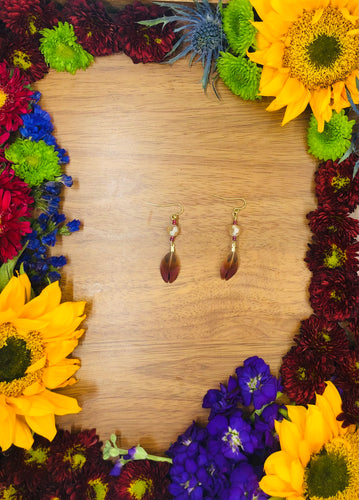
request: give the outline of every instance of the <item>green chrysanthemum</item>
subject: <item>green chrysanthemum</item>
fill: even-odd
[[[256,28],[251,23],[254,19],[253,8],[249,1],[250,0],[231,0],[224,10],[222,15],[223,19],[223,28],[227,38],[230,47],[234,53],[243,56],[250,47],[253,46],[255,40]]]
[[[66,22],[65,23],[59,22],[57,27],[50,29],[46,28],[40,32],[43,36],[40,41],[40,50],[44,56],[46,62],[49,66],[57,71],[66,71],[75,74],[78,69],[86,69],[93,61],[93,56],[83,49],[81,45],[76,42],[77,38],[74,32],[73,26]]]
[[[351,135],[355,120],[349,121],[343,110],[339,113],[333,112],[332,117],[329,122],[325,122],[323,133],[318,132],[318,123],[313,114],[310,119],[307,136],[308,148],[309,152],[318,159],[326,161],[330,159],[334,161],[342,156],[349,147],[351,140]]]
[[[5,157],[10,161],[14,163],[12,166],[17,176],[19,177],[32,187],[40,185],[45,180],[50,181],[54,180],[61,175],[61,168],[58,162],[58,155],[53,146],[47,144],[42,140],[37,142],[26,139],[22,139],[18,138],[13,144],[11,144],[5,152]]]
[[[227,52],[221,52],[219,59],[217,61],[217,68],[220,76],[224,82],[234,94],[239,96],[245,100],[253,100],[260,97],[258,96],[259,90],[259,85],[261,74],[261,69],[256,64],[244,57],[237,57]]]

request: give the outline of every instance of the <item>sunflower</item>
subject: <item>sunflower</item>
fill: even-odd
[[[342,109],[351,106],[345,90],[349,91],[354,102],[358,104],[359,94],[354,80],[358,72],[358,0],[304,0],[298,3],[291,0],[250,0],[262,20],[253,23],[258,31],[257,40],[258,51],[248,54],[248,58],[263,66],[259,92],[263,96],[276,96],[267,109],[273,111],[286,107],[283,125],[303,112],[309,104],[318,123],[319,133],[324,131],[324,123],[329,121],[334,109],[338,114]]]
[[[0,446],[3,452],[13,444],[19,447],[29,449],[33,442],[32,431],[50,440],[56,435],[55,420],[54,416],[80,412],[80,408],[74,398],[52,392],[52,389],[61,388],[75,383],[73,376],[79,367],[79,360],[66,358],[77,345],[84,330],[76,330],[83,319],[84,302],[67,302],[60,304],[61,294],[58,282],[52,283],[43,290],[40,295],[30,300],[31,285],[26,273],[12,278],[0,294]]]
[[[310,405],[306,408],[302,406],[287,406],[289,420],[284,420],[276,423],[276,429],[279,436],[281,450],[270,455],[264,465],[265,475],[260,482],[260,486],[266,494],[290,500],[351,500],[358,498],[359,488],[357,479],[359,432],[354,425],[344,428],[336,417],[340,414],[342,402],[338,391],[331,382],[328,382],[323,395],[316,395],[316,405]]]

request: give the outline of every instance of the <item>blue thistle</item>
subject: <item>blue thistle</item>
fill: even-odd
[[[216,63],[220,52],[225,50],[227,46],[227,40],[222,25],[221,0],[217,5],[215,9],[207,0],[200,1],[194,0],[194,8],[186,6],[169,3],[155,2],[162,7],[171,9],[175,15],[164,16],[160,18],[149,20],[139,21],[139,23],[148,26],[153,26],[158,24],[179,23],[178,27],[174,29],[175,33],[183,32],[171,50],[166,57],[171,56],[181,45],[185,45],[182,51],[170,58],[167,62],[171,64],[191,53],[189,65],[201,61],[204,69],[203,76],[201,82],[204,89],[206,89],[210,78],[216,70]]]

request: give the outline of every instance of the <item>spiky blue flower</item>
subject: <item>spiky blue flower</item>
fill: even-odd
[[[227,46],[227,40],[222,25],[221,0],[215,7],[206,0],[200,2],[194,0],[194,8],[182,5],[178,5],[170,3],[156,2],[159,6],[171,9],[175,14],[155,19],[141,21],[138,23],[148,26],[156,25],[161,23],[164,25],[175,22],[180,25],[174,29],[174,33],[182,33],[172,50],[166,57],[173,56],[165,62],[173,63],[191,53],[189,64],[201,62],[204,69],[201,82],[204,89],[206,89],[210,78],[216,71],[216,63],[220,52],[225,50]],[[178,54],[174,55],[178,48],[184,46]]]

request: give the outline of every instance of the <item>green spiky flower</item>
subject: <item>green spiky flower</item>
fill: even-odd
[[[57,28],[56,26],[51,29],[46,28],[40,32],[43,36],[40,41],[40,50],[44,56],[46,62],[49,66],[57,71],[66,71],[75,74],[78,69],[86,69],[93,61],[93,56],[83,49],[81,45],[76,42],[77,38],[74,32],[73,26],[66,22],[65,23],[59,22]]]
[[[261,69],[256,64],[244,57],[237,57],[227,52],[221,52],[219,59],[217,61],[217,68],[220,76],[224,82],[234,94],[239,96],[245,100],[253,100],[260,97],[258,96],[259,90],[259,83],[261,75]]]
[[[343,110],[339,113],[333,112],[332,117],[329,122],[325,122],[323,133],[318,132],[318,123],[313,114],[310,119],[307,136],[308,148],[309,152],[318,159],[326,161],[330,159],[334,161],[342,156],[350,146],[352,130],[356,120],[349,121]]]
[[[26,139],[17,138],[15,142],[8,147],[5,152],[5,157],[10,161],[14,163],[12,166],[17,176],[26,182],[29,186],[38,186],[45,180],[50,181],[55,180],[61,173],[61,168],[58,162],[58,155],[53,146],[47,144],[42,140],[37,142]]]
[[[234,53],[243,56],[250,47],[254,45],[256,32],[256,28],[251,23],[254,19],[253,8],[249,1],[250,0],[231,0],[227,6],[223,11],[223,28],[227,38],[230,47]]]

